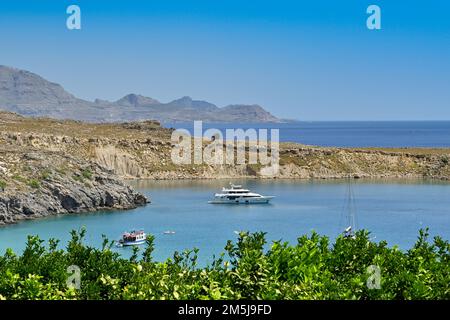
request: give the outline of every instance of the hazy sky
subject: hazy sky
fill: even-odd
[[[279,117],[307,120],[409,120],[450,119],[450,1],[318,0],[314,1],[190,0],[104,1],[17,0],[0,2],[0,63],[31,71],[60,84],[76,96],[90,100],[97,98],[115,100],[131,92],[146,95],[164,102],[186,95],[222,106],[233,103],[258,103]],[[382,30],[371,31],[366,28],[366,8],[371,4],[380,5],[382,12]],[[82,14],[82,29],[70,31],[66,28],[66,7],[71,4],[80,5]]]

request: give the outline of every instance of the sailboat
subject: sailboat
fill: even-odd
[[[344,206],[343,215],[345,215],[345,219],[346,227],[342,233],[345,238],[350,238],[354,239],[356,237],[355,234],[357,227],[356,213],[354,196],[353,189],[352,181],[349,176],[347,183],[346,202]]]

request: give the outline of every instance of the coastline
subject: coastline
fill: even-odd
[[[250,164],[220,165],[173,165],[171,158],[172,142],[170,129],[163,128],[151,121],[132,123],[116,123],[96,124],[67,120],[55,120],[47,118],[28,118],[7,112],[0,112],[0,188],[0,224],[9,224],[17,220],[38,218],[43,216],[68,213],[90,212],[108,209],[130,209],[146,203],[147,199],[123,182],[138,179],[165,180],[242,179],[291,179],[295,180],[352,178],[357,179],[429,179],[450,181],[450,149],[442,148],[354,148],[320,147],[284,142],[280,143],[278,173],[272,176],[260,175],[261,166]]]

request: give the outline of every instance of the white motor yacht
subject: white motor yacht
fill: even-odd
[[[212,200],[207,203],[216,204],[267,204],[275,196],[264,196],[257,193],[250,192],[250,190],[242,188],[242,185],[235,185],[230,183],[230,188],[223,188],[221,193],[216,193],[213,200]]]

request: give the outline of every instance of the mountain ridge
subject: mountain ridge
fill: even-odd
[[[136,121],[152,119],[162,122],[181,122],[199,120],[214,122],[266,122],[275,123],[283,122],[259,105],[234,104],[221,107],[209,102],[201,100],[195,100],[188,96],[179,98],[166,103],[161,102],[156,99],[135,93],[130,93],[115,101],[104,100],[99,98],[94,101],[88,101],[79,98],[64,89],[60,84],[49,81],[37,74],[28,71],[6,66],[0,64],[0,109],[17,113],[26,116],[48,117],[58,119],[70,119],[91,122],[113,122]]]

